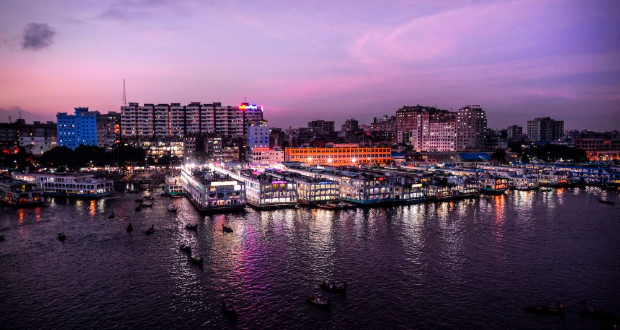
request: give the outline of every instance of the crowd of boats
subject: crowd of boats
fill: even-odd
[[[473,167],[443,166],[407,166],[372,168],[333,168],[316,166],[310,167],[297,164],[280,164],[271,168],[256,167],[245,164],[213,164],[201,166],[184,165],[179,173],[166,176],[164,182],[153,182],[144,186],[143,190],[151,190],[155,187],[163,187],[162,195],[173,197],[186,196],[199,211],[237,211],[249,206],[259,209],[268,209],[304,206],[335,210],[367,205],[400,204],[446,201],[477,197],[483,194],[501,195],[511,190],[538,190],[547,191],[556,188],[592,185],[616,191],[620,188],[620,169],[611,167],[516,163],[508,166],[477,165]],[[44,203],[46,197],[99,198],[114,195],[114,181],[101,175],[86,173],[26,172],[0,177],[0,203],[13,206],[36,206]],[[136,210],[152,206],[147,197],[142,200]],[[141,184],[130,188],[127,192],[138,192]],[[601,198],[600,203],[613,204],[611,200]]]

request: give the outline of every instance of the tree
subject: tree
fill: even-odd
[[[61,147],[56,147],[47,151],[42,155],[38,158],[38,163],[43,166],[50,167],[69,166],[74,158],[74,151],[69,148],[65,146],[59,146]]]
[[[491,155],[491,159],[501,164],[506,162],[506,160],[505,160],[507,155],[505,150],[503,149],[498,149]]]

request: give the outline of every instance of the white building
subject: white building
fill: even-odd
[[[259,148],[257,147],[248,152],[248,162],[252,164],[261,165],[272,165],[278,163],[284,162],[284,151],[282,150],[266,148]]]
[[[23,125],[19,131],[19,145],[25,149],[29,153],[36,155],[40,155],[49,150],[57,146],[57,125],[49,120],[47,123],[41,123],[36,121],[31,125]]]

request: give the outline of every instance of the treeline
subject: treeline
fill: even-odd
[[[32,168],[37,166],[44,167],[64,168],[68,170],[76,170],[80,168],[94,166],[94,167],[115,166],[135,166],[158,165],[167,166],[173,164],[177,164],[181,160],[177,157],[163,156],[157,159],[148,156],[144,149],[122,144],[117,144],[113,146],[112,151],[106,152],[105,148],[93,146],[80,146],[74,150],[63,146],[54,148],[37,157],[25,152],[22,147],[16,155],[2,155],[1,161],[5,168],[17,168],[22,170],[27,166]]]

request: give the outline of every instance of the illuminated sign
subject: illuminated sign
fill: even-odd
[[[258,106],[251,104],[243,104],[239,106],[239,109],[246,110],[258,110],[259,108]],[[262,106],[260,109],[262,110]]]
[[[288,182],[286,181],[272,181],[272,184],[281,184],[285,183],[284,184]]]

